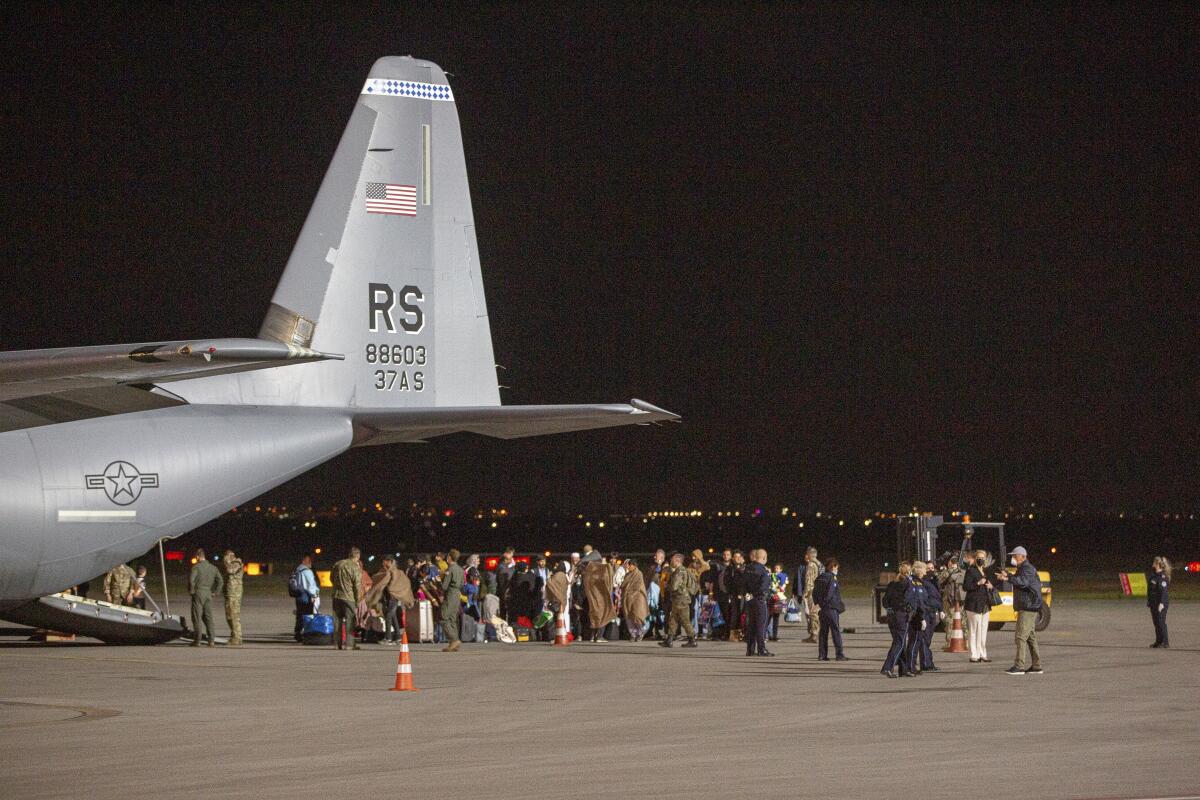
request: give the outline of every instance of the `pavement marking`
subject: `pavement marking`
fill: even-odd
[[[31,708],[44,708],[76,712],[74,716],[59,719],[9,723],[0,723],[0,728],[12,728],[37,726],[67,722],[73,722],[102,719],[119,716],[122,712],[112,709],[105,709],[87,706],[77,706],[56,704],[0,700],[0,706]]]

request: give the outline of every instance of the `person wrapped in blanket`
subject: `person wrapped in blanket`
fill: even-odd
[[[629,559],[623,565],[625,572],[620,590],[622,614],[630,639],[635,642],[641,641],[648,627],[649,608],[645,580],[635,560]]]

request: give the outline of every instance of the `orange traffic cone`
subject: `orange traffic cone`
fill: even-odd
[[[402,630],[402,636],[396,674],[395,685],[390,691],[419,691],[413,684],[407,634],[406,630]]]
[[[567,646],[570,642],[568,619],[568,613],[565,609],[556,616],[556,628],[554,646]]]
[[[956,608],[954,612],[952,626],[950,642],[948,646],[944,648],[944,652],[955,653],[963,653],[968,652],[964,638],[961,613],[960,609]]]

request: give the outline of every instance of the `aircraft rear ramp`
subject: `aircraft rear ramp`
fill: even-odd
[[[135,645],[150,645],[164,643],[183,636],[187,631],[182,618],[96,600],[90,600],[64,593],[42,597],[18,607],[3,611],[0,616],[10,621],[39,628],[95,638],[110,644]]]

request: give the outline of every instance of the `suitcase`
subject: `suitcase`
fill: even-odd
[[[312,645],[329,646],[333,644],[334,624],[333,618],[328,615],[314,614],[316,615],[303,615],[301,619],[302,623],[301,640],[304,645]]]
[[[409,641],[415,643],[434,641],[434,626],[432,608],[432,603],[427,600],[420,600],[417,605],[406,613],[406,629]]]
[[[478,630],[480,626],[478,622],[469,614],[463,614],[461,618],[460,627],[460,639],[464,642],[475,642],[477,639]]]

